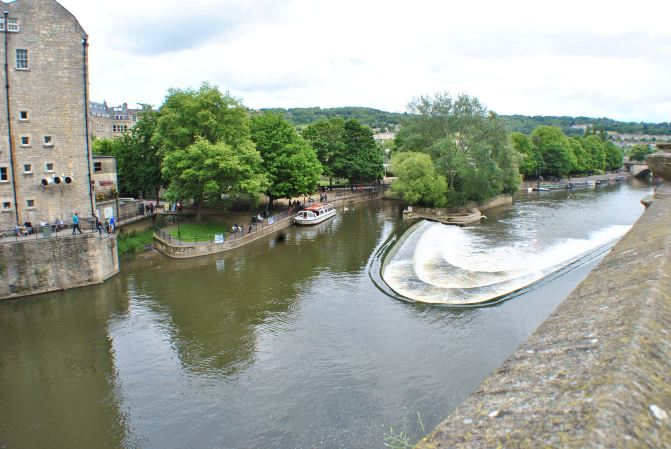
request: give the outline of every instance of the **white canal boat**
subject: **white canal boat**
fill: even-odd
[[[331,204],[315,203],[300,212],[294,217],[294,223],[297,225],[315,225],[335,216],[336,212],[335,208]]]

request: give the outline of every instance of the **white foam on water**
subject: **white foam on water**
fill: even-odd
[[[471,229],[426,222],[412,229],[410,234],[402,239],[386,261],[382,276],[386,283],[396,292],[411,299],[424,302],[458,304],[483,302],[523,288],[575,261],[599,248],[620,238],[629,230],[631,226],[612,225],[594,232],[583,239],[563,239],[539,249],[534,239],[525,239],[504,244],[493,242],[477,234]]]

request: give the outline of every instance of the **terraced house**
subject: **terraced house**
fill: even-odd
[[[2,75],[5,87],[0,90],[0,227],[7,229],[27,221],[37,223],[44,220],[50,222],[57,218],[68,220],[75,210],[83,217],[90,216],[95,209],[95,195],[91,181],[91,143],[88,107],[87,35],[75,17],[55,0],[18,0],[10,3],[1,2],[0,35],[5,66]]]

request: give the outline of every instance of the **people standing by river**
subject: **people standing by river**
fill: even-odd
[[[79,225],[79,219],[78,214],[76,211],[73,215],[72,219],[73,225],[73,230],[72,234],[75,235],[77,230],[78,232],[79,230],[79,234],[82,234],[82,232]]]

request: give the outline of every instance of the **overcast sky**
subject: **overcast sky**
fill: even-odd
[[[488,108],[502,114],[601,116],[634,121],[671,121],[671,1],[536,0],[532,1],[364,0],[58,0],[79,19],[90,38],[91,99],[111,103],[149,103],[159,107],[169,88],[197,87],[205,80],[241,99],[247,107],[367,106],[390,111],[403,111],[411,97],[443,91],[477,96]]]

